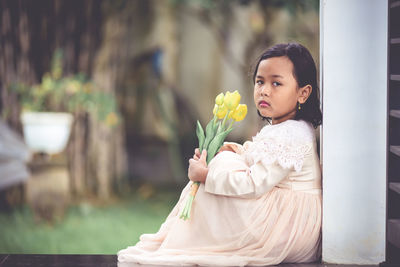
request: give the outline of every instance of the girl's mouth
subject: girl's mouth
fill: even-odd
[[[258,104],[260,108],[266,108],[270,107],[270,104],[267,102],[263,100],[260,100]]]

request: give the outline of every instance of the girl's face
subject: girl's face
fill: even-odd
[[[307,99],[312,89],[310,85],[300,88],[298,88],[298,84],[293,74],[293,63],[285,56],[280,57],[274,57],[263,60],[259,63],[258,69],[256,74],[254,90],[254,98],[255,104],[262,116],[272,118],[272,124],[276,124],[295,117],[297,109],[297,102],[303,104]]]

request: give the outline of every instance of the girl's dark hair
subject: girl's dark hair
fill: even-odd
[[[290,43],[286,44],[277,44],[270,48],[261,55],[255,67],[253,78],[253,84],[255,80],[260,62],[269,58],[286,56],[293,64],[293,74],[297,82],[299,87],[303,87],[309,84],[312,86],[312,91],[306,102],[301,105],[301,109],[296,111],[295,120],[304,120],[310,122],[315,128],[322,123],[322,113],[320,108],[319,91],[317,80],[317,73],[315,63],[308,49],[297,43]],[[272,119],[264,117],[258,112],[260,116],[269,121]]]

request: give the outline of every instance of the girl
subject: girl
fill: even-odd
[[[314,128],[321,124],[322,116],[319,103],[315,64],[308,50],[300,44],[292,43],[275,45],[262,54],[256,65],[253,77],[254,85],[254,101],[260,116],[269,122],[252,140],[241,145],[234,143],[226,143],[207,167],[205,150],[201,154],[196,148],[194,157],[189,160],[188,176],[191,181],[184,189],[178,202],[157,233],[142,235],[137,245],[118,252],[118,261],[162,265],[204,265],[215,266],[274,265],[283,262],[295,263],[317,261],[320,255],[321,204],[321,176],[319,160],[317,155]],[[185,221],[179,218],[189,192],[190,184],[195,181],[202,182],[194,201],[190,221]]]

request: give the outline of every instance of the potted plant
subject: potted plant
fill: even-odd
[[[56,50],[52,58],[51,71],[43,76],[40,84],[29,86],[19,83],[13,84],[11,89],[17,93],[22,107],[21,118],[25,140],[29,148],[34,152],[44,152],[50,154],[55,154],[63,151],[68,141],[73,120],[75,114],[87,112],[88,113],[112,127],[117,124],[119,120],[119,116],[116,110],[116,102],[114,96],[110,94],[96,90],[96,85],[83,74],[78,74],[70,76],[63,76],[62,61],[63,56],[61,50]]]

